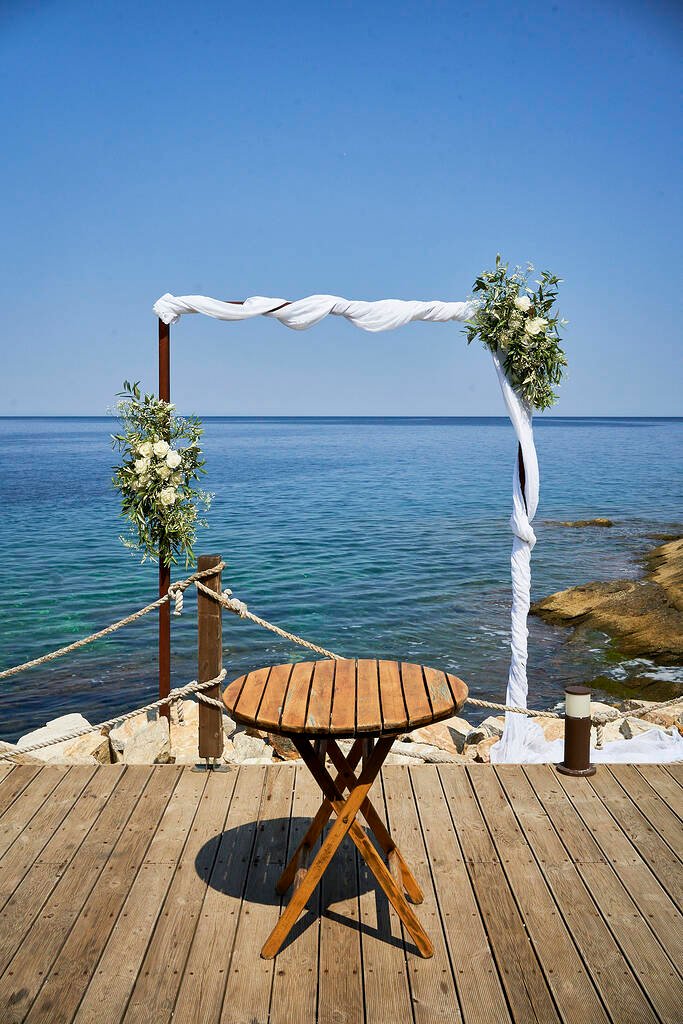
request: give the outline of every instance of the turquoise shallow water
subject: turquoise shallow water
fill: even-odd
[[[508,660],[509,575],[511,480],[517,444],[507,419],[269,419],[218,418],[205,421],[206,487],[217,495],[197,551],[218,551],[230,565],[224,580],[255,612],[342,654],[401,658],[449,668],[464,678],[475,695],[499,700],[504,695]],[[0,488],[4,584],[0,592],[0,667],[19,663],[92,632],[155,598],[156,566],[139,564],[120,544],[117,499],[110,485],[112,419],[16,419],[0,419]],[[535,524],[538,540],[533,557],[533,598],[592,579],[637,575],[640,555],[653,543],[652,535],[682,529],[683,420],[553,419],[537,420],[536,437],[541,469],[541,501]],[[77,710],[95,721],[155,698],[155,622],[152,616],[79,653],[1,683],[0,736],[11,739],[59,714]],[[565,682],[594,680],[611,689],[648,682],[652,693],[668,695],[683,671],[620,658],[601,634],[572,635],[530,619],[530,703],[540,707],[558,700]],[[253,625],[225,616],[225,663],[231,678],[252,667],[307,655]],[[196,621],[192,597],[182,618],[173,618],[174,684],[179,685],[196,675]],[[552,521],[607,516],[617,523],[613,529],[565,529]]]

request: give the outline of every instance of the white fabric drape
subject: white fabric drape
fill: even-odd
[[[372,332],[391,330],[415,321],[441,322],[466,321],[475,314],[478,304],[476,300],[461,302],[386,300],[372,302],[352,300],[330,295],[313,295],[291,302],[278,298],[253,296],[241,303],[224,301],[204,296],[174,296],[167,292],[153,306],[155,314],[166,324],[174,324],[184,314],[199,313],[225,321],[241,321],[263,315],[273,318],[291,329],[303,330],[313,326],[329,315],[342,316],[361,329]],[[512,594],[511,623],[511,657],[506,696],[506,704],[527,707],[527,618],[530,605],[531,553],[536,540],[532,525],[539,498],[539,470],[532,429],[532,410],[513,389],[505,374],[500,354],[495,352],[493,360],[507,410],[521,448],[525,475],[524,494],[522,490],[517,457],[513,477],[513,509],[510,521],[513,537],[511,560]],[[503,738],[491,750],[491,761],[523,763],[560,761],[562,757],[561,741],[549,743],[537,723],[520,714],[507,713]],[[603,752],[596,752],[595,760],[669,761],[683,758],[683,737],[670,735],[655,729],[633,741],[607,743]],[[634,744],[638,745],[637,756],[624,753]]]

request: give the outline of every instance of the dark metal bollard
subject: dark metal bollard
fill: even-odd
[[[591,711],[591,692],[589,688],[581,685],[570,685],[565,688],[566,709],[565,714],[564,761],[556,767],[560,773],[571,776],[590,776],[596,773],[596,767],[590,763]]]

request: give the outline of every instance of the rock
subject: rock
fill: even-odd
[[[225,713],[223,713],[223,730],[226,738],[232,737],[237,727],[236,722]]]
[[[268,741],[279,758],[283,760],[299,760],[300,756],[298,751],[291,739],[287,737],[271,733],[267,734]]]
[[[646,558],[645,578],[636,580],[628,579],[609,582],[594,582],[560,591],[532,605],[532,612],[551,624],[573,627],[584,626],[606,632],[614,638],[623,653],[679,663],[683,658],[683,537],[655,548]]]
[[[599,527],[608,528],[614,525],[613,521],[608,518],[601,517],[591,519],[559,522],[558,525],[565,527],[575,528],[594,527]]]
[[[12,753],[12,761],[4,759],[0,760],[0,767],[12,764],[40,764],[45,763],[30,753],[22,753],[17,745],[4,741],[0,741],[0,753]]]
[[[505,724],[505,715],[500,715],[498,716],[488,716],[480,725],[480,727],[486,730],[489,736],[495,736],[499,738],[502,736]]]
[[[247,731],[235,732],[232,740],[234,749],[235,760],[239,763],[254,763],[253,759],[263,758],[266,748],[266,744],[264,740],[255,736],[251,736]],[[270,759],[270,752],[267,757]]]
[[[155,720],[146,724],[143,728],[136,732],[126,741],[123,751],[123,764],[145,764],[168,763],[172,761],[171,752],[168,720],[164,717],[160,717]]]
[[[490,735],[487,730],[481,727],[474,727],[468,734],[466,738],[466,746],[476,746],[477,744],[490,737]]]
[[[538,718],[534,720],[541,726],[546,740],[549,742],[564,738],[564,720],[551,718]]]
[[[477,753],[476,757],[476,761],[482,763],[490,763],[490,751],[492,746],[499,742],[499,737],[491,736],[479,742],[476,746]]]
[[[150,712],[137,714],[133,718],[123,721],[120,725],[115,727],[110,730],[109,737],[111,744],[115,751],[119,752],[123,752],[125,746],[128,741],[151,723],[157,720],[157,716],[155,712],[151,711]]]
[[[107,736],[98,732],[88,734],[59,746],[64,748],[59,753],[50,759],[50,763],[87,764],[111,764],[112,762],[109,740]]]
[[[268,734],[267,732],[251,726],[242,727],[246,734],[250,736],[267,740]]]
[[[16,746],[20,750],[33,744],[45,741],[81,728],[87,728],[91,725],[83,716],[77,713],[72,713],[48,721],[46,725],[23,736],[18,740]],[[39,749],[31,752],[32,756],[41,762],[47,762],[55,758],[61,759],[65,745],[74,741],[70,740]]]
[[[182,726],[172,723],[170,732],[171,752],[172,760],[178,764],[196,764],[203,763],[203,758],[200,758],[198,748],[198,735],[197,722]],[[230,763],[234,762],[234,748],[231,740],[224,737],[224,742],[222,758],[223,762]]]
[[[642,719],[631,717],[622,720],[620,724],[620,731],[623,737],[627,739],[633,738],[647,732],[656,727],[650,722],[643,721]]]
[[[591,717],[598,715],[602,715],[609,720],[616,719],[620,712],[616,707],[599,701],[591,701]]]
[[[405,736],[408,741],[422,742],[453,754],[461,753],[465,744],[467,736],[472,728],[471,724],[462,718],[454,716],[449,719],[420,728]]]

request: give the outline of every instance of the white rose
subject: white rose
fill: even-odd
[[[162,505],[169,507],[175,503],[177,496],[175,488],[170,486],[161,490],[159,497]]]
[[[179,471],[172,474],[171,481],[176,486],[182,483],[182,475]]]
[[[138,448],[138,454],[142,457],[149,459],[151,457],[153,449],[152,443],[148,441],[144,441]]]
[[[162,458],[166,456],[170,449],[170,445],[164,440],[160,440],[155,442],[153,446],[153,452],[157,457]]]
[[[548,322],[545,318],[536,317],[527,321],[525,325],[525,330],[529,335],[535,336],[541,333],[544,329]]]
[[[517,309],[525,313],[530,309],[531,305],[531,299],[527,296],[519,296],[514,299],[514,304]]]
[[[157,468],[157,473],[159,477],[163,480],[167,480],[171,475],[171,471],[166,465],[162,464]]]
[[[166,456],[166,464],[171,470],[175,469],[181,465],[182,458],[180,454],[176,451],[171,449]]]
[[[150,463],[148,458],[140,458],[135,460],[134,464],[136,472],[140,475],[144,474],[149,468]]]

